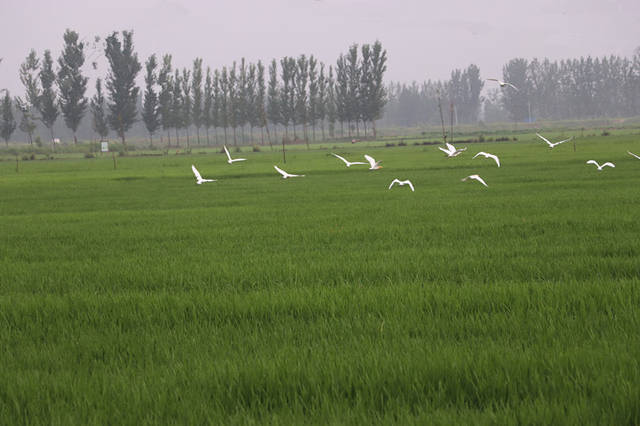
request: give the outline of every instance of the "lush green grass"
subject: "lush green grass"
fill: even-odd
[[[460,157],[445,160],[434,146],[380,148],[352,145],[336,150],[354,161],[366,152],[383,161],[383,170],[347,169],[326,150],[291,151],[284,166],[276,152],[242,153],[249,161],[228,166],[221,154],[120,158],[115,171],[111,158],[25,161],[16,174],[14,162],[0,162],[0,418],[2,423],[95,424],[188,423],[327,423],[640,424],[640,222],[640,162],[625,154],[628,149],[640,153],[640,139],[617,136],[581,139],[576,153],[570,143],[551,150],[531,138],[515,143],[475,144]],[[220,182],[196,186],[189,167],[193,162],[205,177],[220,178]],[[480,149],[500,155],[503,165],[499,170],[491,160],[470,158]],[[273,169],[273,163],[308,177],[282,180]],[[412,180],[417,190],[387,187],[395,177]],[[618,167],[599,172],[585,160],[614,161]],[[490,188],[459,180],[474,172],[484,177]]]

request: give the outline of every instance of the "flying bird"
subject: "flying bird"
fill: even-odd
[[[367,161],[369,162],[370,166],[369,170],[376,170],[381,168],[383,167],[378,164],[382,161],[378,161],[376,162],[374,158],[366,154],[364,156]]]
[[[203,183],[217,181],[214,179],[203,179],[199,172],[195,167],[196,166],[192,165],[192,170],[195,176],[197,181],[196,183],[199,185]]]
[[[573,139],[573,137],[557,142],[553,143],[551,142],[540,134],[536,133],[536,135],[548,144],[549,148],[553,148],[556,146],[565,142],[567,142]]]
[[[290,174],[281,169],[274,165],[274,167],[278,173],[279,173],[282,175],[283,179],[294,177],[304,177],[305,175]]]
[[[401,181],[397,178],[393,180],[389,186],[388,189],[391,189],[394,184],[399,184],[400,186],[409,185],[409,186],[413,193],[415,191],[414,188],[414,187],[410,180],[407,180]]]
[[[640,159],[640,156],[636,155],[637,154],[632,153],[629,151],[628,150],[628,154],[638,159]]]
[[[477,180],[477,181],[481,183],[486,187],[488,187],[488,186],[484,180],[478,175],[476,174],[474,174],[461,179],[461,181],[466,181],[469,179]]]
[[[593,164],[597,166],[598,171],[602,171],[604,167],[608,166],[614,168],[615,168],[615,165],[613,163],[609,162],[605,162],[604,164],[600,165],[594,160],[590,160],[585,163],[587,164]]]
[[[352,166],[353,165],[365,165],[369,163],[361,162],[351,162],[340,156],[334,153],[332,153],[330,154],[338,158],[343,161],[346,165],[348,167]]]
[[[228,159],[228,161],[227,159],[228,164],[232,164],[235,162],[242,161],[246,161],[246,159],[242,158],[232,159],[228,150],[226,146],[224,144],[223,146],[224,150]]]
[[[499,168],[500,166],[500,162],[499,158],[495,155],[489,153],[483,152],[479,152],[472,158],[474,159],[480,155],[484,156],[486,158],[490,158],[494,160],[498,166]]]
[[[506,86],[510,86],[511,87],[517,91],[519,91],[519,89],[511,83],[503,81],[498,79],[493,78],[489,78],[485,80],[492,81],[497,81],[501,88]]]
[[[465,146],[465,148],[457,149],[452,144],[448,143],[446,143],[446,149],[441,147],[437,147],[439,149],[445,153],[447,157],[453,157],[457,156],[467,149]]]

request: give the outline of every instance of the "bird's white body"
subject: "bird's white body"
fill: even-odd
[[[553,148],[558,145],[569,141],[573,139],[573,137],[557,142],[553,143],[538,133],[536,133],[536,135],[548,144],[549,148]]]
[[[196,183],[199,185],[203,183],[217,181],[214,179],[203,179],[201,175],[194,165],[192,165],[192,170],[196,178]]]
[[[640,156],[637,155],[628,151],[628,154],[636,158],[636,159],[640,159]]]
[[[615,166],[613,163],[609,162],[605,162],[604,164],[600,165],[594,160],[589,160],[585,163],[588,164],[593,164],[597,167],[598,171],[602,171],[604,167],[610,167],[615,168]]]
[[[224,144],[223,146],[224,150],[228,159],[228,161],[227,159],[228,164],[233,164],[234,162],[245,161],[247,160],[243,158],[232,159],[228,150],[226,146]]]
[[[388,189],[390,189],[394,186],[393,185],[397,183],[398,184],[401,186],[408,185],[412,191],[413,192],[415,191],[414,187],[410,180],[407,180],[401,181],[397,178],[393,180],[389,186]]]
[[[500,166],[500,162],[499,158],[495,155],[480,151],[482,152],[478,152],[473,158],[474,159],[479,156],[481,155],[485,157],[485,158],[489,158],[493,159],[496,163],[499,168]]]
[[[381,168],[383,167],[379,165],[381,161],[377,161],[377,163],[374,158],[366,154],[364,156],[370,165],[369,171],[370,170],[376,170]]]
[[[340,156],[334,153],[332,153],[330,154],[338,158],[343,161],[346,165],[348,167],[352,166],[353,165],[365,165],[369,163],[361,162],[351,162]]]
[[[288,173],[274,165],[275,170],[282,175],[283,179],[295,177],[303,177],[306,175],[300,175],[292,174]]]
[[[466,181],[469,179],[475,180],[481,183],[486,187],[488,187],[488,185],[486,183],[479,175],[476,174],[465,177],[460,181]]]
[[[448,143],[446,143],[446,149],[441,147],[437,147],[439,149],[445,153],[447,157],[454,157],[459,155],[468,148],[464,147],[466,148],[456,149],[452,144]]]
[[[519,90],[516,86],[512,84],[498,79],[493,78],[489,78],[486,80],[492,81],[496,81],[500,86],[501,87],[509,86],[516,90],[517,91]]]

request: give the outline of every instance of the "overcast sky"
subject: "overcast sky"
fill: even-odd
[[[135,46],[142,63],[152,53],[173,53],[174,65],[190,67],[195,57],[202,57],[206,65],[217,68],[243,57],[253,61],[312,53],[327,64],[331,63],[353,43],[371,43],[379,39],[388,53],[387,80],[404,81],[448,78],[450,71],[474,63],[479,65],[483,78],[501,76],[502,64],[514,57],[558,59],[590,55],[597,56],[612,54],[631,56],[640,43],[640,0],[531,0],[527,2],[502,0],[483,2],[472,0],[240,0],[229,1],[178,0],[0,0],[0,58],[0,88],[6,88],[19,95],[23,90],[18,78],[18,68],[32,47],[40,54],[46,49],[51,49],[56,59],[63,44],[62,35],[66,28],[74,29],[88,40],[124,29],[133,29]],[[102,62],[97,71],[91,71],[91,78],[107,74]]]

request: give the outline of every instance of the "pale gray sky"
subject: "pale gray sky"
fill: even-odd
[[[590,55],[618,54],[629,57],[640,44],[640,0],[531,0],[527,2],[501,0],[485,2],[469,0],[295,0],[238,0],[232,1],[178,0],[0,0],[0,58],[0,88],[9,88],[15,95],[23,91],[18,78],[18,68],[32,47],[40,54],[48,47],[57,59],[62,45],[62,33],[69,27],[91,40],[95,34],[103,37],[114,30],[133,29],[136,49],[142,62],[152,53],[172,53],[175,65],[190,67],[195,57],[202,57],[206,65],[217,68],[245,56],[250,62],[306,53],[314,55],[326,63],[331,63],[353,43],[371,43],[378,38],[389,53],[387,80],[404,81],[447,78],[452,68],[463,68],[472,63],[479,65],[483,77],[501,76],[502,64],[514,57],[557,59]],[[91,78],[107,74],[103,62],[97,72],[90,72]]]

